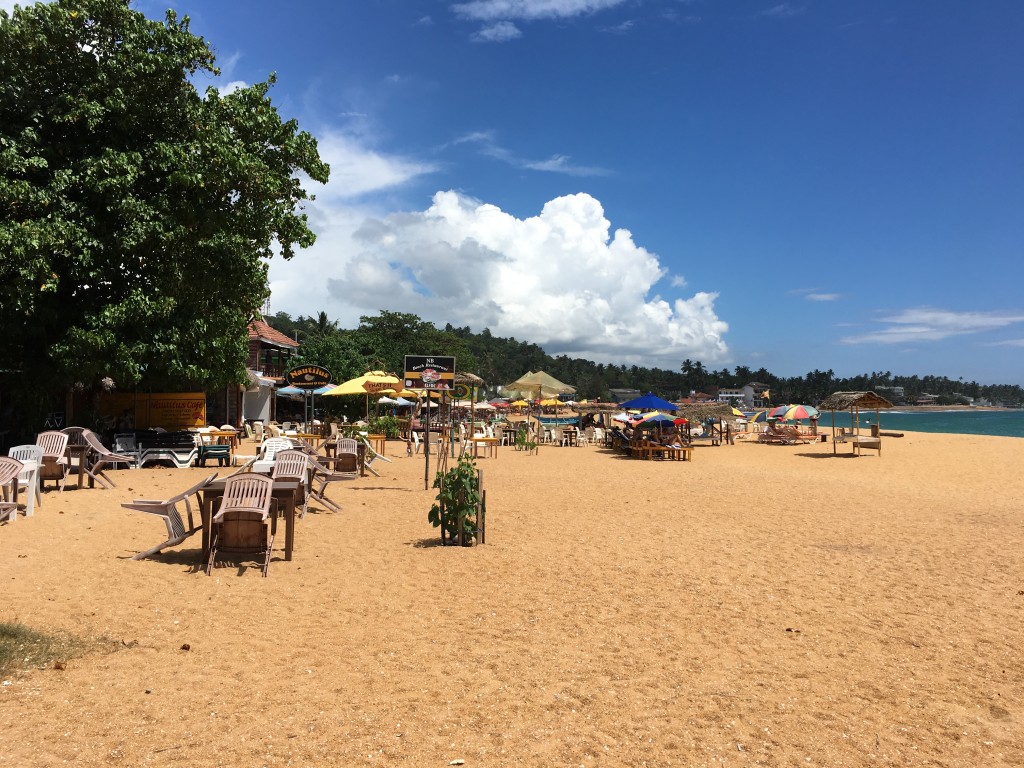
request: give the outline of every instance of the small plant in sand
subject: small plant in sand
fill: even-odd
[[[536,450],[537,446],[536,442],[530,439],[529,433],[526,427],[520,427],[516,434],[515,449],[520,451],[524,450],[531,453]]]
[[[435,502],[428,514],[428,521],[435,527],[441,527],[442,543],[473,545],[475,541],[481,497],[480,481],[475,463],[469,455],[461,458],[455,466],[445,472],[438,472],[432,487],[439,489]]]

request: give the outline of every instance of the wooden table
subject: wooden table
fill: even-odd
[[[381,456],[385,455],[387,437],[383,434],[367,434],[365,437],[375,452]]]
[[[65,455],[69,464],[69,475],[71,471],[72,458],[77,458],[78,478],[78,488],[85,488],[85,481],[86,467],[91,450],[91,446],[87,444],[68,444],[65,451]],[[95,488],[95,479],[91,475],[89,478],[89,488]]]
[[[496,437],[475,437],[469,438],[473,445],[473,454],[475,458],[478,457],[478,450],[481,444],[487,447],[489,452],[497,459],[498,446],[500,445],[500,439]]]
[[[275,481],[273,485],[272,496],[282,505],[285,516],[286,527],[285,538],[285,561],[291,561],[294,548],[295,511],[297,504],[304,492],[304,483],[296,481]],[[223,498],[225,479],[220,479],[212,482],[201,490],[202,498],[201,512],[202,518],[202,563],[206,562],[209,556],[212,527],[213,507],[215,500]],[[271,521],[272,531],[276,531],[276,516]]]
[[[238,431],[232,430],[211,430],[208,434],[212,437],[217,439],[222,442],[226,439],[232,449],[239,447],[240,441],[240,436]]]

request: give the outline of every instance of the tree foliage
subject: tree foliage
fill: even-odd
[[[246,324],[268,296],[267,260],[275,249],[286,259],[315,241],[301,206],[309,197],[295,176],[300,171],[324,183],[330,170],[319,158],[315,139],[279,115],[268,95],[275,78],[225,95],[212,88],[200,95],[190,79],[198,73],[218,73],[210,46],[170,10],[163,22],[149,20],[123,0],[61,0],[0,13],[0,294],[0,319],[6,331],[8,365],[31,381],[61,391],[78,381],[88,387],[107,376],[123,389],[144,378],[154,386],[169,384],[208,387],[243,381],[247,347]]]
[[[895,376],[887,371],[842,378],[830,371],[813,370],[802,377],[779,377],[764,369],[738,366],[734,369],[708,370],[700,361],[682,360],[679,371],[633,366],[615,366],[564,356],[551,357],[536,344],[493,336],[486,328],[480,333],[447,325],[442,331],[412,313],[381,312],[377,317],[362,317],[358,329],[341,330],[321,312],[318,317],[292,319],[284,312],[269,319],[276,328],[292,335],[296,330],[304,343],[301,353],[304,362],[319,363],[334,371],[345,371],[338,381],[380,365],[399,373],[403,354],[431,354],[456,355],[457,370],[478,374],[491,386],[510,383],[528,371],[544,370],[560,380],[574,385],[580,398],[610,400],[610,389],[634,389],[676,400],[698,392],[714,397],[721,388],[737,388],[755,382],[771,390],[772,403],[801,402],[815,405],[834,391],[867,390],[888,386],[904,386],[904,402],[912,403],[923,393],[938,395],[940,404],[957,402],[957,397],[986,398],[1006,404],[1024,404],[1024,389],[1018,385],[982,385],[932,376]],[[327,328],[324,336],[317,328]]]

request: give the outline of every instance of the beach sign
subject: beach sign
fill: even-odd
[[[287,371],[284,378],[287,384],[305,390],[314,390],[331,383],[331,376],[330,371],[321,366],[308,364],[296,367]]]
[[[406,355],[404,359],[404,385],[406,389],[417,389],[450,391],[454,388],[455,368],[455,356],[422,356]]]

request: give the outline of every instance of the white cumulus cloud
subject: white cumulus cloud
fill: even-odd
[[[271,266],[272,311],[309,314],[322,309],[351,328],[361,316],[386,310],[410,312],[441,326],[448,322],[540,344],[548,352],[607,362],[675,367],[686,357],[713,363],[726,362],[729,352],[723,337],[729,328],[714,312],[715,293],[669,298],[652,295],[653,287],[666,275],[656,256],[634,242],[630,231],[612,230],[599,201],[584,193],[560,197],[545,204],[539,215],[522,219],[454,191],[437,192],[427,210],[361,217],[357,211],[311,211],[311,222],[320,232],[320,242],[294,261],[315,262],[302,267],[277,261]]]
[[[352,199],[373,192],[399,186],[418,176],[432,172],[437,169],[431,163],[381,153],[366,147],[351,137],[339,132],[325,132],[317,136],[319,155],[331,168],[330,182],[325,188],[311,182],[307,188],[320,198]]]
[[[506,42],[521,37],[522,33],[516,25],[509,21],[500,21],[482,28],[472,35],[472,39],[478,42]]]

